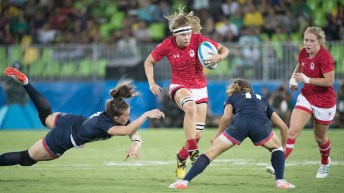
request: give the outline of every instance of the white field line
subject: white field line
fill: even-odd
[[[174,161],[143,161],[117,162],[109,161],[104,163],[107,166],[145,166],[164,165],[168,165],[172,164],[174,165],[177,163]],[[254,166],[255,165],[262,166],[266,166],[270,164],[269,162],[257,162],[256,160],[238,159],[217,159],[219,160],[215,160],[210,164],[219,166],[224,165],[250,165]],[[291,166],[310,165],[319,165],[321,161],[316,161],[304,160],[302,161],[292,161],[286,162],[286,166]],[[344,165],[344,161],[333,161],[332,160],[331,165]]]

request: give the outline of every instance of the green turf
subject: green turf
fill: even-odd
[[[0,192],[30,193],[45,192],[94,192],[129,193],[138,192],[142,193],[163,192],[232,193],[301,192],[309,193],[314,192],[343,192],[344,168],[344,129],[336,130],[330,130],[328,134],[332,142],[332,147],[331,151],[332,163],[330,174],[326,179],[315,179],[315,175],[319,165],[319,152],[313,138],[312,129],[304,130],[298,140],[294,151],[288,159],[285,174],[286,179],[298,187],[292,190],[279,190],[275,188],[274,177],[265,172],[265,166],[269,165],[270,153],[263,148],[253,146],[250,140],[246,140],[242,145],[233,148],[223,154],[206,169],[204,173],[200,175],[191,182],[187,190],[177,190],[167,189],[168,185],[176,180],[174,172],[175,168],[175,155],[184,140],[184,132],[180,129],[151,129],[141,131],[144,140],[141,160],[135,160],[123,161],[126,152],[130,145],[130,140],[126,137],[114,137],[110,140],[90,143],[80,150],[74,149],[70,150],[57,160],[46,162],[41,162],[31,167],[12,166],[8,167],[0,167]],[[44,136],[47,131],[0,131],[0,152],[17,151],[25,149]],[[209,129],[204,132],[203,139],[200,143],[201,151],[205,151],[209,146],[210,137],[215,133],[215,129]]]

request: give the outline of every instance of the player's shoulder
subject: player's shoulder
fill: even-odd
[[[169,45],[173,45],[173,44],[175,41],[173,36],[168,36],[170,37],[165,38],[161,44],[166,45],[166,46]]]
[[[218,43],[216,41],[212,40],[209,38],[200,34],[193,33],[192,36],[191,41],[192,39],[192,42],[198,45],[200,43],[204,41],[208,41],[212,43],[216,48],[218,45]]]
[[[302,57],[307,57],[308,55],[308,53],[307,53],[305,48],[301,48],[299,52],[299,55]]]
[[[321,47],[318,53],[317,52],[318,57],[322,58],[326,58],[326,59],[330,58],[331,60],[332,57],[330,53],[326,48],[322,47]]]
[[[163,50],[167,49],[168,50],[173,48],[176,43],[173,42],[175,41],[173,37],[174,36],[170,36],[166,38],[161,42],[161,43],[156,46],[156,48],[162,50],[160,49],[165,49]]]
[[[197,39],[201,39],[205,36],[200,35],[202,34],[197,33],[193,33],[192,36],[192,38]]]

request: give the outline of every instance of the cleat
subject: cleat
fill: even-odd
[[[325,165],[321,164],[320,169],[319,167],[318,171],[316,175],[316,178],[320,179],[322,178],[326,178],[328,175],[330,167],[331,161],[330,157],[328,157],[328,164]]]
[[[282,189],[291,189],[296,187],[296,186],[290,183],[283,179],[279,179],[281,180],[277,180],[276,183],[276,187]]]
[[[178,153],[177,155],[177,162],[176,175],[179,179],[183,179],[186,173],[186,160],[183,160],[179,158]]]
[[[199,150],[195,150],[190,152],[189,152],[191,164],[193,165],[193,164],[197,159],[200,155],[199,154]]]
[[[15,68],[11,67],[9,67],[5,69],[3,73],[6,75],[11,77],[22,85],[24,85],[28,84],[28,79],[26,75]]]
[[[188,181],[184,180],[177,180],[177,181],[171,184],[170,184],[168,188],[177,189],[186,189],[188,185]]]
[[[266,168],[266,172],[271,174],[274,175],[275,175],[275,171],[273,167],[271,166],[267,166]]]

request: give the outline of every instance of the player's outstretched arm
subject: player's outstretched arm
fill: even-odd
[[[111,135],[116,135],[120,136],[129,135],[133,135],[143,124],[146,120],[146,119],[151,118],[149,119],[157,118],[155,119],[165,118],[165,114],[161,111],[158,109],[154,109],[144,113],[138,118],[129,124],[125,126],[115,126],[109,129],[108,132]]]

